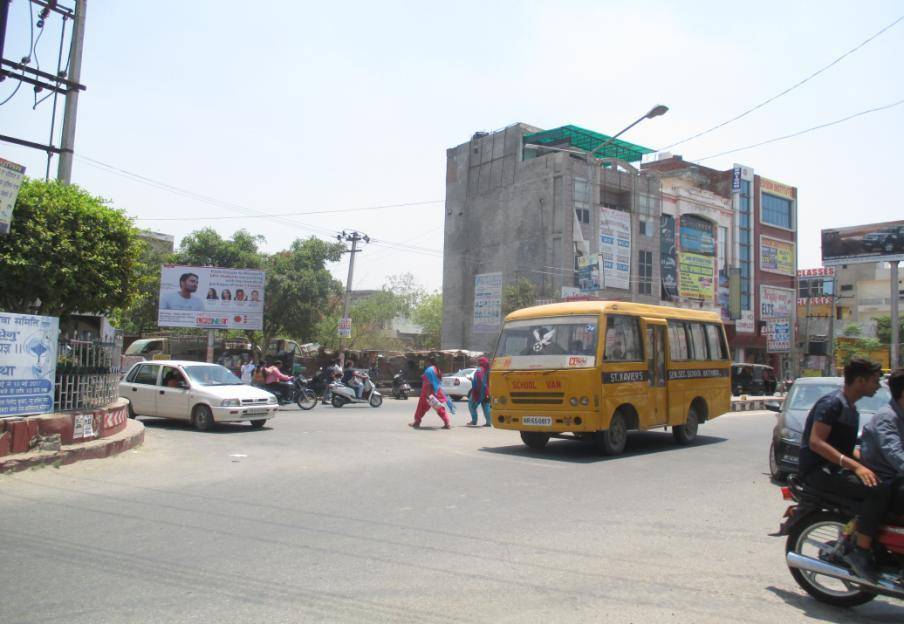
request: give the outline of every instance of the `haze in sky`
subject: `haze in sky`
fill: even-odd
[[[410,272],[428,289],[441,289],[446,149],[469,140],[474,131],[498,129],[519,121],[548,129],[570,123],[612,135],[660,102],[671,108],[665,116],[643,122],[622,138],[657,150],[728,119],[799,82],[904,15],[901,2],[607,2],[601,1],[420,3],[176,1],[155,2],[89,2],[81,81],[89,88],[80,96],[73,181],[133,216],[140,227],[181,237],[209,225],[226,237],[241,228],[266,237],[265,250],[285,249],[296,237],[332,237],[341,229],[359,229],[374,240],[357,259],[354,288],[380,288],[388,275]],[[704,165],[724,170],[737,163],[753,166],[758,174],[799,187],[799,267],[820,266],[819,228],[901,219],[902,207],[896,183],[904,140],[904,106],[897,106],[791,139],[712,158],[707,157],[904,100],[900,63],[904,53],[904,20],[808,82],[734,123],[668,150]],[[0,110],[0,133],[45,143],[50,129],[52,97],[35,107],[35,93],[26,84]],[[12,0],[5,57],[25,57],[38,34],[26,0]],[[61,20],[51,16],[34,52],[43,69],[56,70]],[[29,176],[43,177],[47,160],[44,153],[0,142],[0,156],[27,166]],[[0,103],[13,93],[16,80],[0,82]],[[330,268],[344,282],[348,260]],[[170,192],[157,182],[188,192]]]

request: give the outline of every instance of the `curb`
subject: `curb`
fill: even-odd
[[[120,453],[142,444],[144,440],[145,426],[139,421],[130,418],[123,430],[107,438],[81,443],[62,446],[59,451],[33,451],[26,453],[0,457],[0,472],[19,471],[38,466],[47,465],[53,465],[57,467],[85,460],[106,458]]]

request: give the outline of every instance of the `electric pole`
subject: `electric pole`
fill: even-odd
[[[353,277],[355,258],[355,254],[361,251],[357,247],[358,242],[369,243],[370,239],[367,235],[354,231],[348,232],[344,230],[336,236],[338,241],[342,241],[351,242],[349,269],[344,300],[343,314],[339,324],[339,356],[340,366],[344,368],[343,338],[351,336],[351,320],[349,316],[350,295],[352,288]]]
[[[57,179],[66,184],[70,184],[73,160],[78,99],[78,89],[70,86],[66,94]],[[85,17],[87,0],[76,0],[75,16],[70,49],[70,80],[77,85],[79,81],[85,29]]]

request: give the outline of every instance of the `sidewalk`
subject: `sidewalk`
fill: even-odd
[[[106,438],[64,445],[58,451],[48,451],[34,450],[0,457],[0,473],[20,471],[36,466],[47,465],[52,465],[56,467],[84,460],[105,458],[125,451],[142,444],[144,440],[145,428],[142,423],[136,420],[128,420],[123,430]]]

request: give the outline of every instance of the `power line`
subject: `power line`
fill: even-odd
[[[757,143],[725,151],[702,158],[692,160],[699,162],[717,157],[722,156],[749,149],[784,140],[805,134],[820,129],[836,125],[844,122],[864,115],[889,109],[904,104],[904,99],[892,103],[878,107],[862,111],[837,120],[815,126],[796,132]]]
[[[442,203],[446,200],[431,200],[429,201],[424,201],[363,207],[339,209],[333,209],[313,211],[295,212],[271,214],[262,214],[258,216],[266,217],[276,217],[331,214],[350,212],[368,211]],[[193,221],[202,220],[206,221],[217,220],[224,220],[246,218],[242,216],[213,216],[211,217],[180,217],[160,218],[148,217],[134,218],[135,221]]]
[[[856,46],[835,59],[827,65],[813,73],[786,89],[748,109],[738,115],[705,130],[686,138],[666,146],[656,151],[665,151],[676,146],[700,137],[740,119],[799,87],[824,72],[869,43],[896,25],[904,19],[904,14]]]

